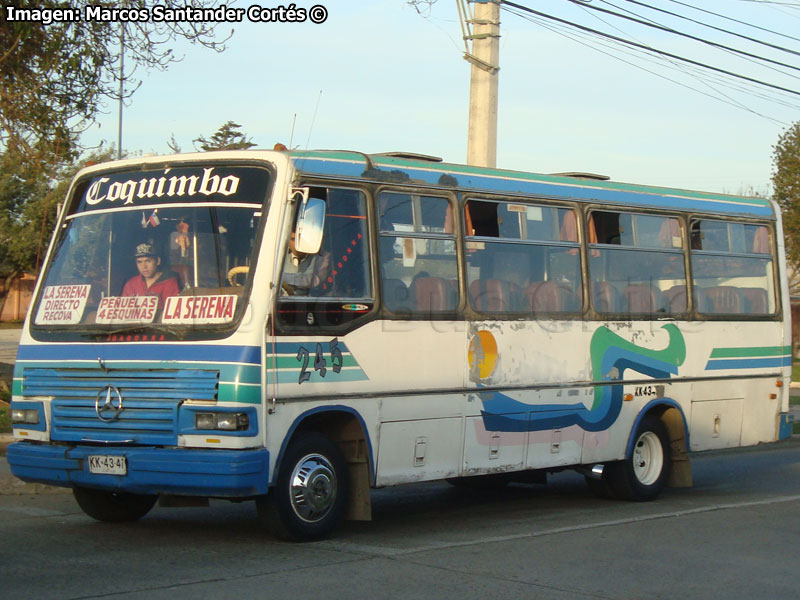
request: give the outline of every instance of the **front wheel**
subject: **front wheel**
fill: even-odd
[[[303,541],[323,538],[330,534],[343,520],[347,501],[348,477],[346,462],[338,446],[327,438],[318,433],[304,433],[289,445],[280,467],[275,485],[266,496],[258,498],[256,503],[259,516],[276,536],[293,541]]]
[[[668,479],[671,463],[669,440],[666,428],[661,420],[652,415],[647,415],[641,421],[634,436],[634,446],[630,457],[618,462],[609,464],[608,483],[615,496],[622,499],[638,501],[646,501],[654,499],[660,494]]]
[[[158,497],[154,495],[144,495],[100,490],[88,488],[77,487],[73,489],[73,494],[79,506],[85,514],[99,521],[108,522],[129,522],[138,520],[147,514],[153,507]]]

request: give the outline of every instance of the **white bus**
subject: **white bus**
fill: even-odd
[[[22,334],[12,389],[13,443],[6,454],[13,473],[23,480],[70,487],[83,511],[102,522],[140,519],[159,501],[164,505],[196,504],[210,498],[255,499],[260,517],[282,538],[311,539],[328,535],[344,518],[365,520],[371,517],[370,487],[443,479],[463,485],[498,485],[567,468],[579,469],[598,493],[634,500],[652,499],[667,485],[691,486],[689,452],[773,442],[789,435],[788,392],[791,364],[789,305],[780,212],[769,200],[620,184],[586,174],[543,175],[445,164],[430,156],[335,151],[225,151],[127,160],[84,168],[73,181]]]

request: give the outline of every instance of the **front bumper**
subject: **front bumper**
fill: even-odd
[[[783,440],[787,439],[792,436],[793,432],[794,418],[794,414],[790,413],[781,413],[779,423],[779,430],[778,439]]]
[[[24,481],[67,487],[86,487],[140,494],[163,494],[239,498],[266,494],[269,480],[269,453],[266,449],[250,450],[232,450],[141,447],[99,447],[48,445],[24,441],[8,445],[6,458],[13,474]],[[125,456],[127,463],[127,475],[94,474],[89,472],[88,455]]]

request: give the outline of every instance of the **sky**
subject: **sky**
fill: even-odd
[[[183,60],[165,71],[137,72],[143,83],[124,107],[122,148],[131,153],[169,154],[167,143],[172,135],[184,151],[194,151],[193,139],[211,136],[225,121],[234,120],[258,147],[271,149],[277,141],[301,149],[346,149],[366,152],[405,151],[434,155],[458,164],[466,161],[470,66],[463,58],[464,48],[455,0],[441,0],[419,12],[402,0],[301,0],[296,7],[309,9],[318,1],[329,11],[325,23],[249,22],[218,25],[219,35],[235,30],[222,54],[180,41],[173,49]],[[784,130],[800,118],[800,95],[782,92],[652,58],[615,45],[600,46],[596,34],[575,39],[576,30],[547,20],[531,21],[505,9],[501,11],[501,30],[497,167],[542,173],[580,171],[604,174],[617,181],[728,193],[770,193],[773,147]],[[792,90],[799,89],[800,39],[786,37],[800,31],[800,1],[705,0],[701,7],[739,21],[723,20],[672,0],[640,0],[648,4],[791,50],[785,53],[651,10],[628,0],[519,0],[519,4],[675,54]],[[785,67],[747,60],[691,40],[592,11],[586,5],[637,14],[677,30],[789,64]],[[117,141],[117,106],[110,103],[96,125],[82,135],[86,144]],[[230,2],[231,6],[247,8],[251,2]]]

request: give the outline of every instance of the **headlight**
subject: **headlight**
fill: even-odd
[[[195,428],[201,430],[243,431],[249,429],[249,418],[247,414],[241,413],[226,412],[224,413],[195,413]]]
[[[39,411],[36,409],[26,409],[12,408],[11,413],[11,420],[12,424],[21,424],[34,425],[39,424]]]

